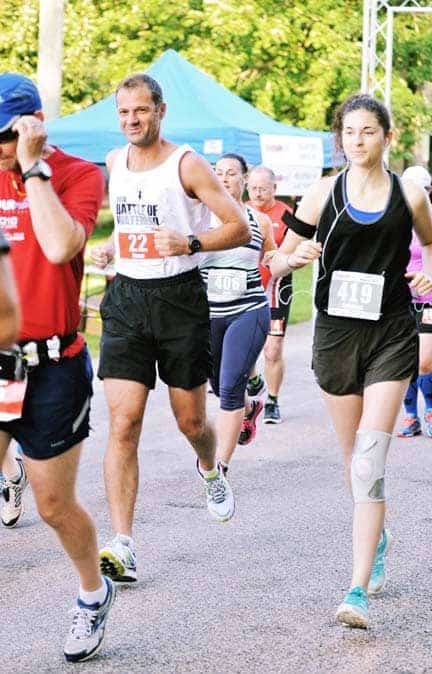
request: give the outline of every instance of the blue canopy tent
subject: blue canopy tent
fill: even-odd
[[[215,161],[222,152],[236,152],[244,156],[250,164],[261,164],[260,134],[273,134],[321,138],[323,144],[324,168],[332,167],[333,136],[327,132],[311,131],[277,122],[225,88],[170,48],[145,71],[161,84],[167,104],[167,113],[163,123],[163,136],[175,143],[189,143],[198,153],[202,154],[211,162]],[[79,112],[53,120],[47,124],[50,142],[59,145],[66,151],[100,164],[104,163],[106,155],[112,148],[125,144],[125,139],[119,128],[113,94],[99,102]]]

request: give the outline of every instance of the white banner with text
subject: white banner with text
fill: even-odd
[[[318,138],[298,136],[261,134],[260,139],[262,164],[272,169],[276,176],[277,195],[302,195],[308,186],[321,177],[324,157],[322,140]]]

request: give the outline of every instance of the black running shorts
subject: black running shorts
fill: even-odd
[[[415,321],[411,313],[383,318],[376,322],[359,319],[336,317],[319,312],[316,319],[313,348],[313,361],[312,366],[319,386],[327,393],[340,396],[351,394],[362,395],[364,388],[377,382],[396,381],[410,378],[417,368],[418,352],[418,339]]]
[[[100,379],[108,378],[125,379],[140,382],[150,389],[154,388],[156,379],[156,365],[161,379],[169,386],[190,390],[206,382],[212,372],[209,311],[205,287],[198,270],[193,270],[168,278],[139,280],[117,274],[109,286],[100,308],[103,326],[98,374]]]
[[[284,277],[271,280],[267,288],[266,293],[269,302],[271,313],[271,320],[270,324],[269,335],[283,337],[286,331],[288,323],[293,294],[293,284],[292,273]]]

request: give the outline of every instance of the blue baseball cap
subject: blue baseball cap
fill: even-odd
[[[4,73],[0,75],[0,133],[10,128],[21,115],[30,114],[42,109],[42,105],[39,93],[35,84],[28,78],[19,74],[13,73]]]

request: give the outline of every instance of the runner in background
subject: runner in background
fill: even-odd
[[[423,396],[425,404],[424,423],[425,434],[432,439],[432,294],[420,297],[413,293],[412,301],[419,334],[419,368],[409,385],[404,400],[404,406],[406,414],[398,431],[398,437],[412,437],[421,433],[421,423],[418,414],[418,391],[420,390]],[[402,175],[402,180],[408,179],[420,186],[430,197],[431,189],[431,175],[424,167],[419,165],[407,168]],[[411,256],[407,271],[419,271],[422,266],[422,258],[421,245],[414,231],[410,249]]]
[[[271,321],[269,333],[264,346],[264,378],[253,369],[248,385],[248,395],[253,396],[259,396],[264,390],[267,383],[268,392],[264,410],[264,424],[279,424],[282,420],[278,398],[284,375],[283,342],[288,323],[292,296],[292,274],[289,273],[282,278],[273,278],[266,266],[260,265],[261,278],[269,301],[271,312]],[[247,189],[251,200],[247,203],[255,209],[269,217],[273,226],[273,235],[276,246],[280,246],[288,229],[288,216],[292,214],[292,209],[283,202],[275,199],[276,187],[275,175],[272,170],[264,166],[256,166],[251,169],[247,183]]]
[[[256,420],[263,407],[261,400],[248,401],[246,391],[249,373],[264,344],[270,323],[270,313],[258,268],[263,252],[275,249],[270,218],[243,204],[242,200],[247,172],[247,164],[242,156],[230,153],[222,156],[216,163],[215,171],[222,184],[245,212],[252,234],[251,242],[227,251],[217,251],[204,254],[200,263],[200,271],[206,286],[210,308],[211,328],[211,344],[214,367],[211,383],[213,391],[220,398],[220,408],[217,424],[217,459],[226,473],[237,443],[243,445],[250,443],[256,435]],[[212,214],[211,228],[216,229],[222,224]]]

